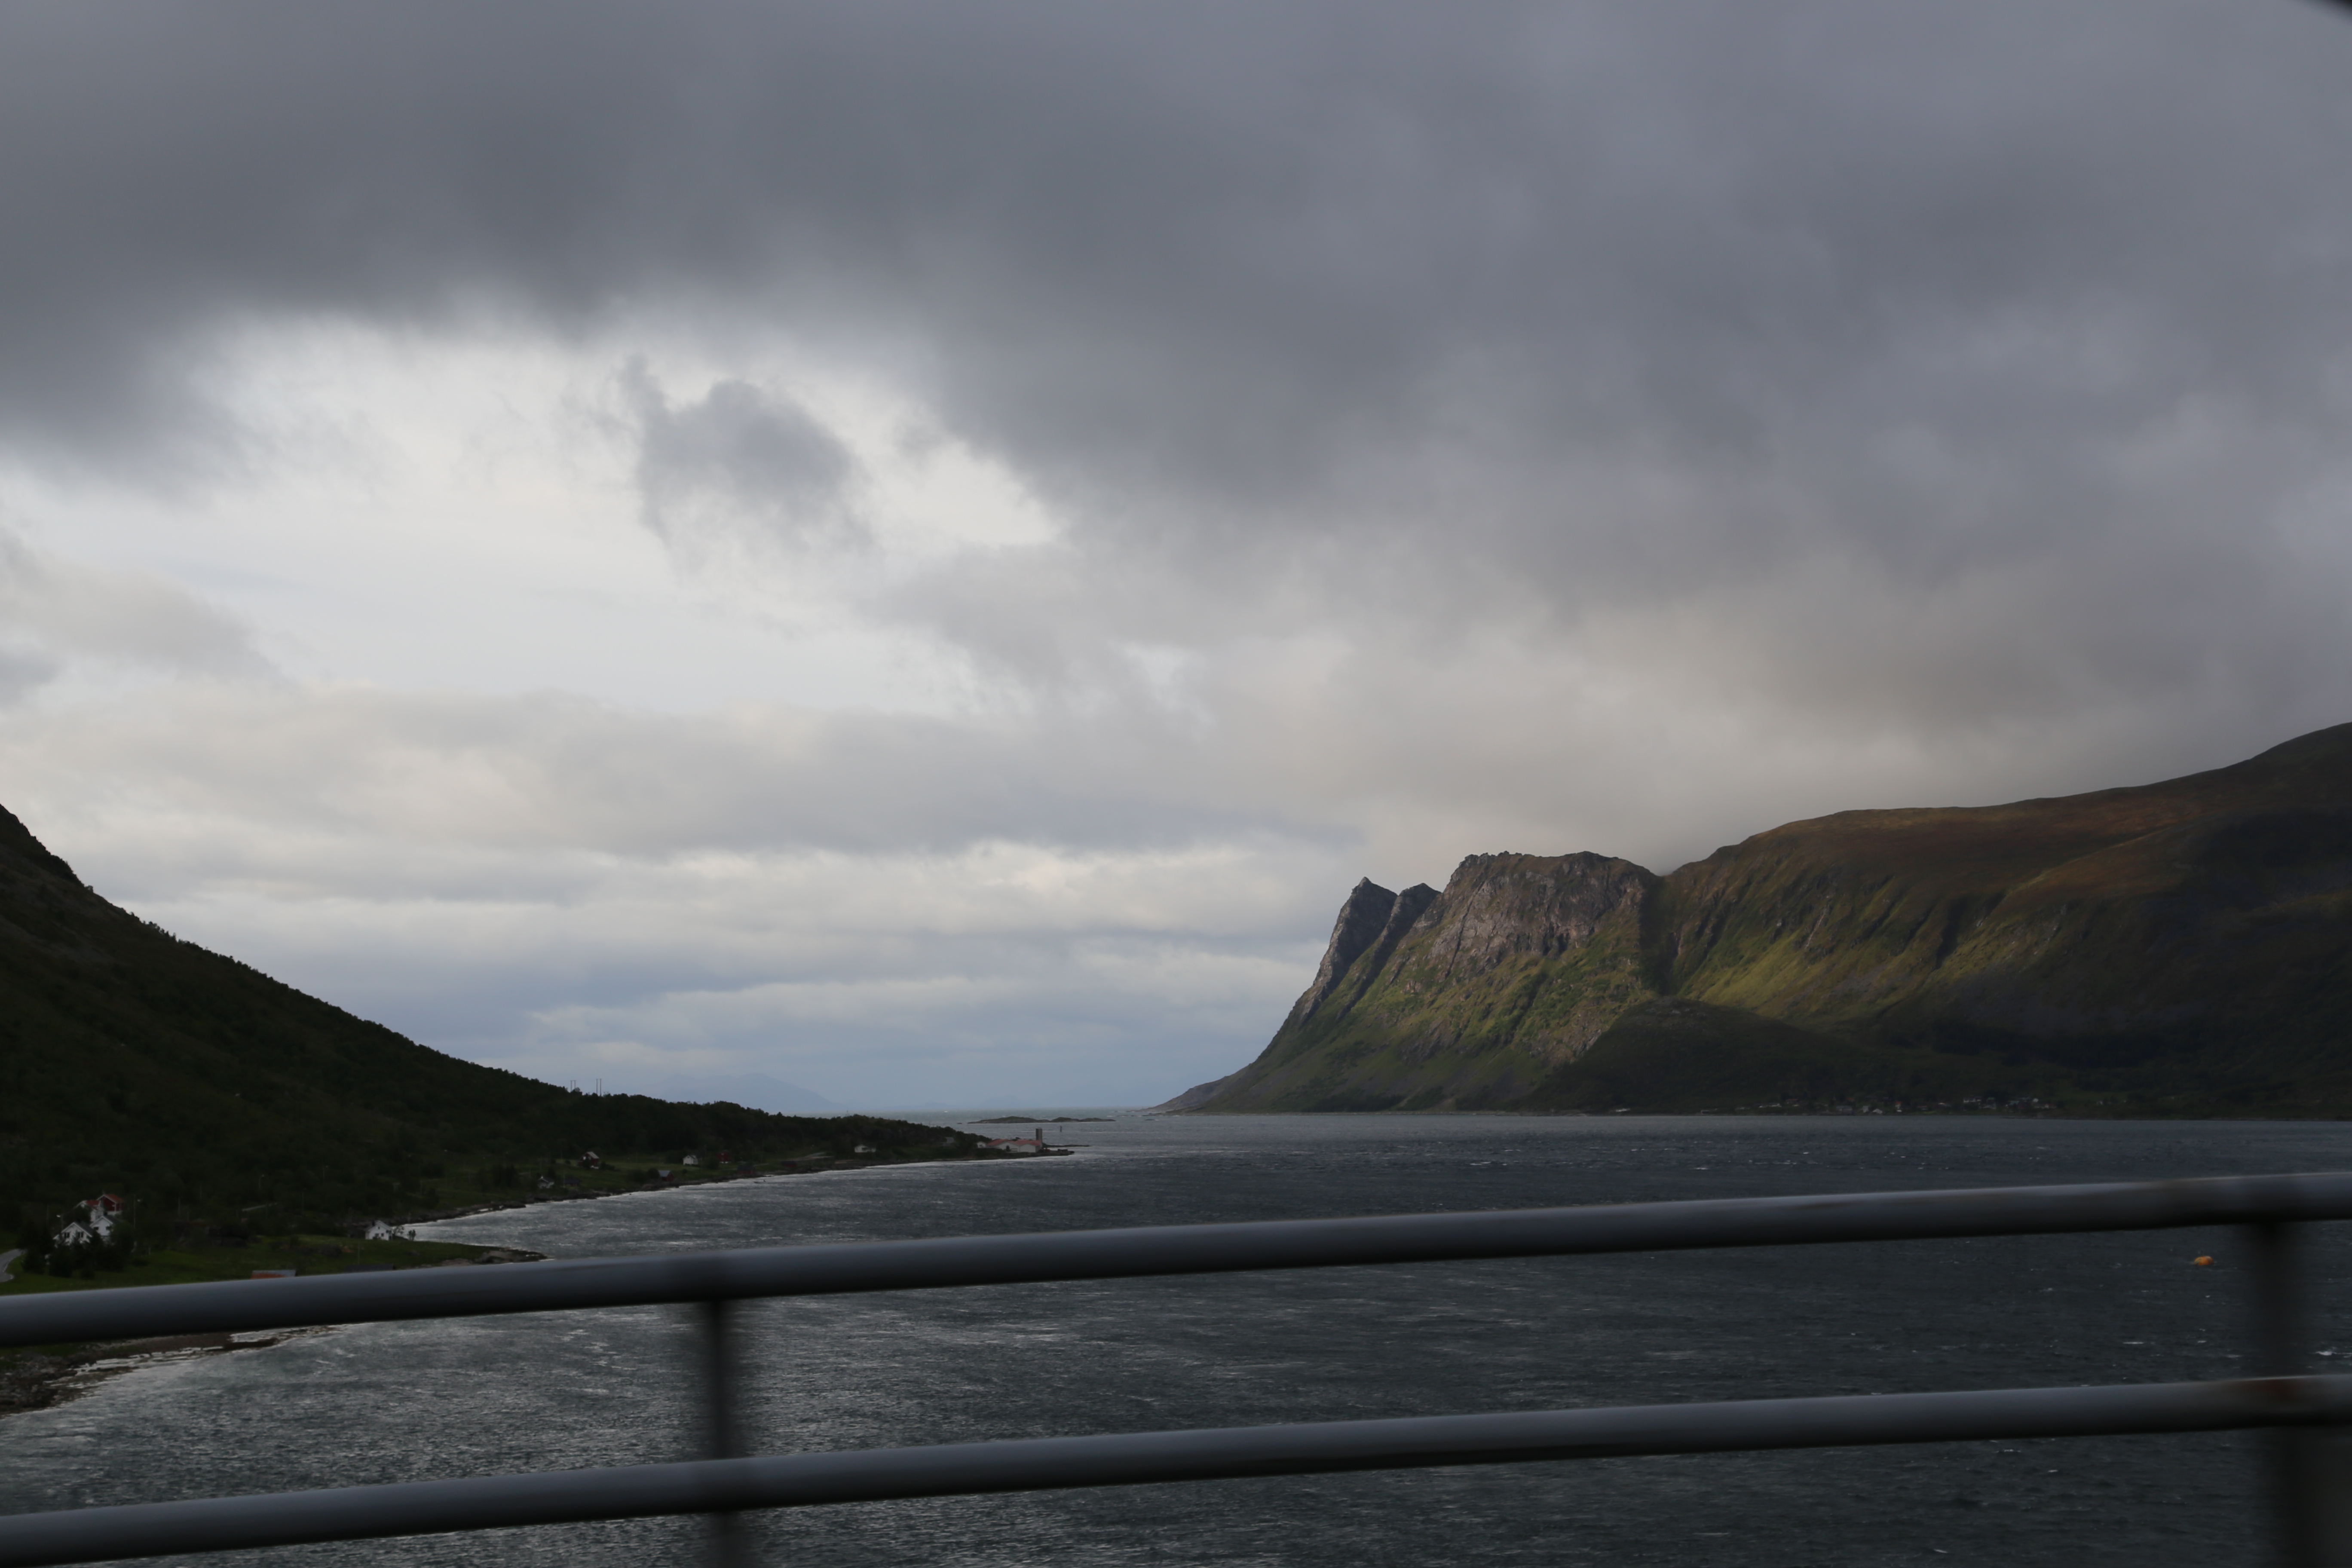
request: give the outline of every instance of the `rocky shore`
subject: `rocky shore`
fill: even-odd
[[[215,1332],[128,1342],[100,1342],[55,1353],[22,1352],[0,1359],[0,1417],[46,1408],[79,1394],[116,1375],[146,1366],[238,1351],[264,1349],[320,1330],[294,1330],[241,1333]]]

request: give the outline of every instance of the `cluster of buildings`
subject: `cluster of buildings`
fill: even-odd
[[[115,1194],[102,1193],[68,1209],[69,1217],[53,1239],[53,1245],[62,1248],[109,1243],[124,1212],[123,1200]]]
[[[1041,1128],[1036,1130],[1031,1138],[1010,1137],[989,1140],[984,1147],[1013,1153],[1045,1153],[1050,1150]]]

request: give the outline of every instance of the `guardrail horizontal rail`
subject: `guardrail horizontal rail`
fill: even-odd
[[[2352,1173],[2315,1173],[2061,1186],[1969,1189],[1659,1203],[1492,1212],[1209,1225],[793,1247],[628,1258],[591,1259],[53,1294],[0,1301],[0,1346],[669,1302],[1412,1262],[1745,1247],[2164,1228],[2229,1224],[2352,1218]]]
[[[2326,1376],[2138,1385],[1842,1396],[1429,1417],[1036,1439],[649,1465],[84,1509],[0,1518],[0,1568],[23,1568],[149,1555],[531,1525],[926,1497],[1412,1468],[1808,1447],[2187,1432],[2334,1424],[2352,1418],[2352,1377]]]

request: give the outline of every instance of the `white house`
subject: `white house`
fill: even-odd
[[[121,1198],[111,1194],[102,1194],[74,1205],[70,1212],[74,1216],[56,1237],[54,1244],[64,1247],[110,1241],[124,1205]]]
[[[402,1231],[384,1220],[378,1219],[372,1222],[363,1234],[362,1239],[378,1241],[386,1240],[403,1240],[407,1238]]]

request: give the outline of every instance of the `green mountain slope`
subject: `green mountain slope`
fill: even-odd
[[[1439,894],[1358,887],[1337,931],[1324,969],[1258,1061],[1176,1106],[1185,1110],[1688,1109],[1760,1103],[2035,1098],[2110,1110],[2335,1113],[2352,1108],[2352,724],[2302,737],[2236,765],[2167,783],[1991,807],[1851,812],[1772,829],[1663,877],[1596,856],[1472,856]]]
[[[787,1118],[732,1106],[685,1106],[638,1096],[588,1096],[444,1055],[163,931],[99,897],[11,815],[0,809],[0,1215],[11,1232],[102,1187],[127,1189],[189,1221],[221,1217],[263,1204],[323,1228],[350,1215],[419,1210],[458,1163],[480,1160],[536,1168],[593,1149],[607,1154],[724,1148],[748,1157],[822,1152],[846,1155],[860,1142],[899,1155],[966,1153],[979,1139],[882,1118]]]

